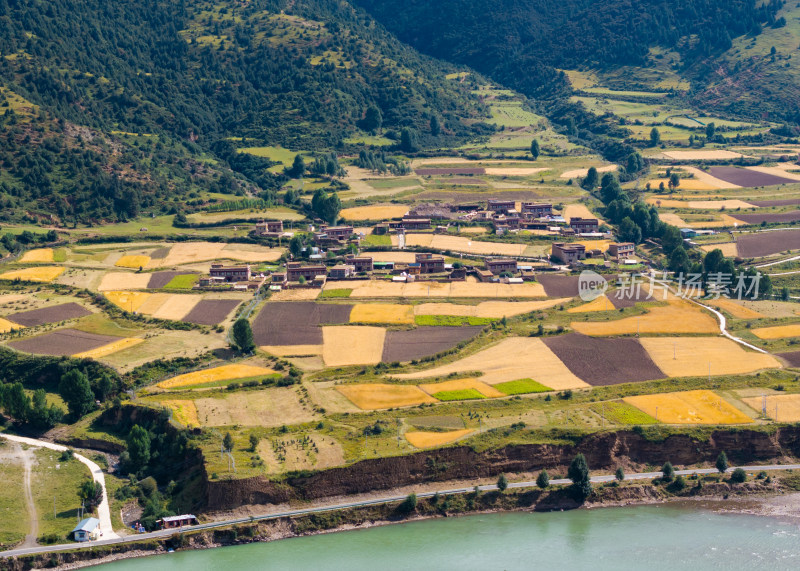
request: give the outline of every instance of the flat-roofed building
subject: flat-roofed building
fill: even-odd
[[[517,261],[509,258],[487,258],[485,261],[485,268],[494,275],[498,275],[504,272],[517,273]]]
[[[371,272],[374,268],[373,258],[370,256],[356,256],[352,254],[348,254],[345,258],[346,263],[353,266],[358,273],[365,272]]]
[[[415,254],[415,261],[420,267],[420,273],[436,273],[445,271],[444,262],[444,256],[428,253]]]
[[[633,256],[635,251],[635,245],[630,242],[624,242],[620,243],[613,243],[608,246],[608,255],[618,260],[626,259]]]
[[[251,270],[250,265],[234,266],[226,266],[222,264],[212,264],[209,274],[211,278],[221,278],[228,282],[250,281],[251,277]]]
[[[552,244],[551,256],[565,264],[570,264],[582,260],[586,258],[586,249],[584,245],[576,243],[570,243],[556,242]]]
[[[299,281],[299,278],[302,277],[307,280],[312,280],[319,276],[327,276],[327,267],[322,264],[304,266],[299,262],[289,262],[287,265],[287,277],[288,281]]]

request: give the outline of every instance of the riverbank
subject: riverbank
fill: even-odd
[[[653,482],[611,483],[595,486],[591,497],[583,504],[576,502],[567,486],[544,490],[527,488],[445,495],[419,499],[414,509],[407,513],[397,504],[384,504],[261,521],[222,528],[174,534],[168,537],[137,542],[88,547],[80,550],[24,556],[0,561],[0,570],[23,571],[35,568],[76,569],[126,559],[183,550],[204,549],[361,529],[429,519],[506,512],[537,511],[541,512],[643,505],[670,502],[693,502],[706,509],[713,504],[715,510],[758,515],[779,515],[783,517],[798,517],[800,513],[800,496],[797,492],[797,474],[783,472],[777,475],[740,484],[732,484],[717,475],[686,479],[685,486]]]

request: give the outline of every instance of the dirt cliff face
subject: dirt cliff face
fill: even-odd
[[[624,431],[590,435],[574,445],[555,445],[539,444],[507,446],[502,448],[478,452],[466,446],[451,447],[403,456],[360,461],[351,465],[288,478],[280,484],[263,477],[224,481],[206,479],[206,510],[228,509],[250,504],[282,503],[290,499],[312,500],[326,497],[371,492],[424,483],[461,479],[494,477],[502,473],[534,472],[545,468],[554,472],[565,473],[567,465],[579,451],[585,455],[591,469],[612,471],[619,465],[660,465],[668,460],[677,466],[714,462],[720,451],[725,451],[732,463],[767,461],[800,456],[800,427],[781,427],[771,434],[749,430],[714,431],[707,440],[698,440],[686,435],[672,435],[657,441],[631,431]]]

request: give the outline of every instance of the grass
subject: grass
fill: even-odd
[[[445,402],[449,401],[472,400],[484,399],[487,398],[476,389],[462,389],[464,390],[443,391],[435,393],[432,396],[437,399]]]
[[[58,248],[53,251],[53,262],[66,262],[67,258],[67,248]]]
[[[455,327],[460,326],[482,326],[490,324],[495,320],[490,318],[486,318],[467,316],[439,315],[417,315],[415,318],[415,324],[419,326],[451,326]]]
[[[553,390],[531,379],[520,379],[518,380],[501,383],[494,385],[494,388],[507,395],[527,394],[552,391]]]
[[[339,289],[328,289],[322,291],[319,297],[322,298],[349,298],[353,290],[349,288],[343,288]]]
[[[22,541],[29,530],[29,520],[27,514],[22,487],[24,470],[22,464],[17,462],[12,462],[4,458],[0,463],[0,481],[5,483],[0,489],[0,550],[10,547]],[[0,444],[0,453],[4,454],[10,452],[10,446],[4,442]]]
[[[388,235],[384,235],[368,234],[362,241],[362,246],[371,246],[375,247],[380,246],[384,246],[391,247],[392,245],[391,237]]]
[[[56,534],[65,540],[68,533],[74,528],[80,504],[77,494],[78,486],[90,477],[88,468],[75,459],[64,462],[60,461],[60,452],[43,449],[37,449],[35,453],[38,464],[34,468],[33,473],[32,490],[39,519],[39,535]],[[54,497],[55,499],[55,516],[54,513]]]
[[[591,405],[590,409],[604,417],[610,422],[625,425],[639,425],[654,424],[658,422],[655,418],[644,412],[624,402],[607,402],[602,404],[595,404]]]
[[[191,289],[199,280],[199,275],[195,274],[188,274],[186,275],[180,275],[176,276],[165,285],[163,289]]]

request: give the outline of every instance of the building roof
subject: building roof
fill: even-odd
[[[167,516],[161,519],[165,522],[180,521],[188,519],[198,519],[192,514],[182,514],[184,515],[172,516]]]
[[[80,531],[84,531],[90,533],[96,529],[100,525],[100,520],[94,517],[90,517],[84,519],[80,521],[76,527],[71,531],[74,533]]]

